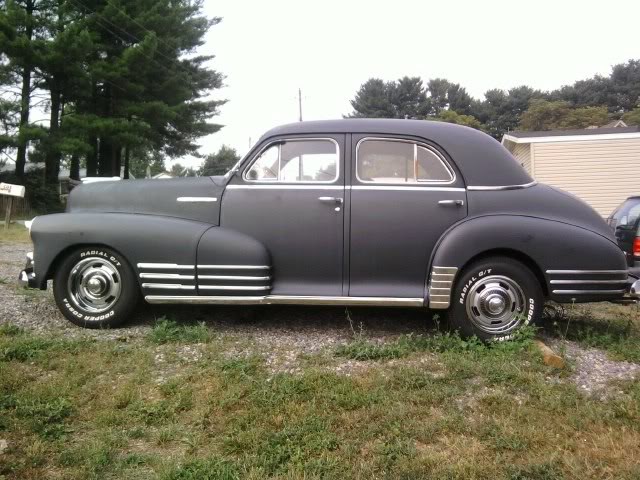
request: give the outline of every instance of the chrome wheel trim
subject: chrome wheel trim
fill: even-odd
[[[67,284],[67,291],[76,306],[87,312],[99,314],[106,311],[113,307],[120,297],[122,290],[121,276],[116,267],[108,259],[92,257],[81,260],[73,267],[70,273]]]
[[[467,294],[465,303],[467,315],[471,322],[483,332],[494,335],[510,333],[519,327],[524,317],[526,302],[526,298],[521,287],[511,278],[498,275],[493,275],[482,278],[470,288]]]

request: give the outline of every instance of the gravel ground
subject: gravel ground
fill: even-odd
[[[17,281],[18,274],[24,264],[25,253],[31,248],[29,244],[0,244],[0,323],[9,322],[28,330],[44,333],[59,333],[72,338],[92,338],[103,340],[139,341],[149,332],[156,319],[165,316],[179,321],[199,321],[213,327],[218,335],[232,340],[226,352],[231,357],[264,356],[267,367],[273,372],[298,372],[301,367],[301,358],[307,355],[321,353],[329,359],[334,348],[351,340],[356,332],[360,332],[368,341],[385,342],[407,333],[426,334],[434,325],[423,312],[403,309],[349,309],[350,322],[344,308],[267,306],[248,309],[244,307],[216,307],[142,306],[133,320],[124,327],[106,331],[98,331],[79,328],[66,320],[57,310],[50,288],[44,292],[19,289]],[[551,340],[552,349],[563,351],[574,368],[571,378],[584,393],[601,395],[611,381],[631,379],[640,374],[640,365],[609,360],[604,352],[593,349],[585,349],[573,342]],[[380,362],[363,362],[333,359],[327,367],[341,374],[350,375],[379,366]],[[423,364],[435,362],[433,355],[425,353],[421,357],[387,362],[390,366],[398,364]],[[182,347],[178,353],[186,361],[192,361],[200,355],[198,345]],[[160,368],[165,357],[164,346],[158,348],[156,362]]]

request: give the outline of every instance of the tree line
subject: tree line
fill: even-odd
[[[551,91],[536,90],[528,86],[520,86],[508,90],[492,89],[485,92],[484,99],[480,100],[472,97],[463,86],[442,78],[429,79],[426,83],[419,77],[404,77],[396,81],[388,82],[378,78],[371,78],[361,85],[350,103],[353,110],[347,117],[428,119],[461,124],[483,130],[499,140],[509,130],[543,130],[581,128],[604,125],[613,120],[621,119],[630,125],[640,125],[640,60],[630,60],[625,63],[615,65],[608,76],[597,75]]]
[[[203,0],[0,0],[0,156],[15,162],[15,176],[18,182],[24,178],[27,161],[45,163],[43,183],[51,185],[56,184],[61,166],[69,166],[72,178],[78,179],[80,167],[85,167],[89,176],[119,176],[122,170],[126,179],[130,170],[142,176],[148,168],[156,172],[164,170],[164,159],[198,154],[198,138],[219,131],[221,126],[211,121],[225,101],[211,98],[212,93],[223,86],[223,75],[209,66],[212,55],[199,55],[197,51],[209,29],[219,23],[220,18],[206,18],[202,10]],[[44,114],[45,118],[34,118],[34,113]]]

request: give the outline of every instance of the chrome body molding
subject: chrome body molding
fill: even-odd
[[[515,190],[527,188],[537,185],[538,181],[533,181],[525,184],[513,185],[491,186],[478,186],[480,185],[472,186],[467,186],[467,191],[498,191]]]
[[[198,275],[198,280],[221,280],[254,281],[267,281],[272,278],[269,276],[243,276],[235,275],[237,276],[231,275]]]
[[[552,293],[559,295],[597,295],[614,295],[621,294],[625,293],[626,289],[618,289],[616,290],[553,290]]]
[[[450,267],[434,266],[431,271],[429,284],[428,287],[428,307],[431,309],[446,309],[450,306],[451,294],[455,278],[458,271],[458,267]]]
[[[334,297],[326,296],[288,296],[278,295],[256,296],[172,296],[148,295],[144,297],[148,303],[155,304],[220,304],[243,305],[275,305],[279,304],[302,305],[317,305],[374,306],[424,307],[424,299],[420,298],[374,297],[350,297],[338,296]]]
[[[235,285],[200,285],[197,287],[201,290],[224,290],[247,291],[260,291],[269,290],[271,287],[267,285],[259,286]]]
[[[253,189],[270,189],[293,190],[305,189],[324,190],[345,190],[345,185],[328,185],[320,183],[305,183],[299,182],[299,184],[286,184],[275,182],[271,184],[260,183],[242,184],[233,184],[227,185],[226,189],[230,190]]]
[[[217,202],[217,197],[179,197],[175,200],[178,202],[195,203],[203,202],[207,203],[212,202]]]
[[[238,270],[247,269],[254,270],[252,269],[259,270],[264,270],[272,268],[267,265],[197,265],[197,269],[229,269]]]
[[[142,273],[139,275],[141,279],[149,279],[170,280],[195,280],[195,276],[193,275],[172,274],[168,273]]]
[[[607,280],[593,279],[589,280],[579,279],[563,279],[561,280],[550,280],[550,284],[566,285],[569,284],[625,284],[629,281],[625,279],[613,280]]]
[[[136,268],[143,269],[157,269],[180,270],[190,270],[196,267],[193,265],[182,265],[166,263],[138,263]]]
[[[355,185],[350,187],[351,190],[361,190],[394,191],[431,191],[454,192],[465,193],[465,188],[450,187],[442,186],[444,187],[430,186],[402,186],[380,185]]]
[[[195,290],[195,285],[170,284],[152,283],[143,283],[141,288],[154,289],[160,289],[181,290]]]
[[[558,275],[569,274],[583,275],[600,274],[621,274],[625,275],[625,279],[627,274],[627,270],[546,270],[546,274],[553,275],[560,274]]]

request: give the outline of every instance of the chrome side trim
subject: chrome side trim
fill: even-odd
[[[198,280],[227,280],[250,281],[267,281],[271,279],[271,276],[236,276],[214,275],[198,275]]]
[[[195,280],[195,276],[193,275],[170,274],[164,273],[142,273],[138,276],[142,279],[151,279],[174,280]]]
[[[226,189],[234,190],[245,189],[267,189],[296,190],[300,189],[323,190],[344,190],[344,186],[316,184],[299,182],[295,185],[273,182],[273,184],[258,184],[254,183],[250,184],[238,184],[228,185]]]
[[[568,279],[564,280],[551,280],[549,284],[625,284],[629,281],[624,279],[616,280],[597,280],[599,279],[588,280],[580,279],[582,280],[572,279]]]
[[[579,295],[596,295],[605,294],[603,295],[610,294],[621,294],[625,293],[625,289],[618,290],[553,290],[552,292],[553,294],[566,295],[574,294]]]
[[[288,296],[277,295],[261,296],[171,296],[149,295],[144,298],[148,303],[155,304],[227,304],[240,305],[273,304],[316,305],[354,305],[365,306],[369,305],[384,306],[415,307],[424,307],[424,299],[418,298],[376,297],[356,297]]]
[[[355,185],[351,187],[351,190],[372,190],[395,191],[429,191],[450,192],[454,192],[465,193],[465,188],[447,187],[419,186],[401,186],[379,185]]]
[[[234,286],[222,285],[200,285],[197,287],[201,290],[229,290],[244,291],[248,291],[269,290],[272,286],[252,286],[238,285]]]
[[[271,267],[267,265],[197,265],[197,269],[270,269]]]
[[[192,269],[196,267],[193,265],[183,265],[164,263],[138,263],[136,268],[147,269],[167,269],[171,270],[182,269]]]
[[[492,186],[467,186],[467,191],[501,191],[512,190],[523,189],[535,186],[538,182],[534,180],[534,181],[524,184],[514,185]]]
[[[143,283],[141,288],[158,289],[184,290],[195,290],[195,285],[170,284],[152,283]]]
[[[558,274],[575,274],[579,275],[588,274],[622,274],[627,275],[627,270],[546,270],[546,273],[551,275]]]
[[[218,199],[215,197],[178,197],[176,202],[187,202],[191,203],[204,202],[217,202]]]
[[[456,274],[457,274],[458,268],[454,267],[433,266],[431,272],[428,288],[428,307],[432,309],[446,309],[450,306],[451,294]]]

